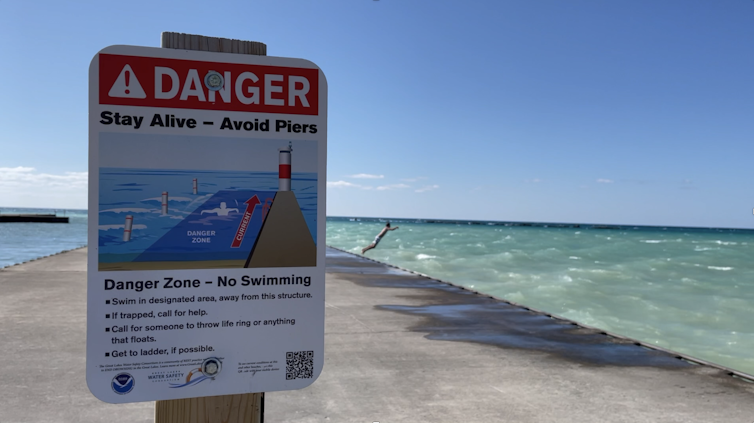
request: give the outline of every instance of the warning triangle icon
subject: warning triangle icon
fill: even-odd
[[[112,98],[131,98],[142,99],[146,98],[146,94],[143,89],[130,66],[126,64],[108,93],[108,96]]]

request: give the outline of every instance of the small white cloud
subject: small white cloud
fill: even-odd
[[[380,190],[384,190],[401,189],[410,188],[410,186],[405,184],[393,184],[391,185],[379,186],[375,189]]]
[[[0,189],[8,189],[31,188],[37,189],[47,187],[54,187],[58,189],[71,189],[78,190],[87,188],[88,178],[88,172],[66,172],[61,175],[42,173],[36,172],[36,168],[19,166],[14,168],[4,167],[0,167]]]
[[[599,183],[614,183],[614,181],[613,180],[600,178],[600,179],[595,180]]]
[[[428,185],[430,186],[425,186],[416,190],[415,191],[415,192],[420,193],[429,191],[434,190],[439,188],[439,185]]]
[[[59,174],[42,173],[31,167],[17,166],[19,167],[0,167],[0,198],[2,202],[16,207],[49,208],[85,208],[87,203],[88,172],[66,172]]]
[[[348,176],[351,178],[360,179],[383,179],[385,175],[381,175],[367,174],[361,173],[359,174],[352,175]]]
[[[19,167],[12,168],[0,167],[0,173],[26,173],[31,172],[35,170],[33,167],[27,167],[17,166]]]
[[[328,181],[327,183],[327,187],[337,188],[350,187],[359,187],[359,185],[344,181],[340,180],[342,181]]]
[[[365,186],[341,180],[342,181],[328,181],[327,183],[327,187],[330,188],[354,188],[368,190],[372,189],[373,188],[369,186]]]

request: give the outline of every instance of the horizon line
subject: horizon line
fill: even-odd
[[[418,223],[440,223],[444,224],[451,223],[460,224],[458,223],[495,226],[509,226],[562,227],[577,227],[585,226],[585,229],[622,229],[645,228],[660,229],[665,228],[680,229],[703,230],[715,230],[754,231],[754,228],[703,226],[650,225],[644,224],[609,223],[567,222],[510,221],[506,220],[457,219],[443,218],[423,218],[401,217],[383,217],[338,215],[326,215],[326,219],[332,218],[339,219],[361,219],[373,221],[418,221]],[[0,206],[0,210],[5,209],[59,210],[60,211],[73,211],[88,212],[88,208],[81,209],[77,208],[54,208],[32,207],[14,207]]]

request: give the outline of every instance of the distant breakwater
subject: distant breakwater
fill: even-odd
[[[644,225],[577,223],[537,222],[472,220],[444,219],[404,218],[351,217],[343,216],[328,216],[326,221],[339,222],[363,222],[368,223],[375,222],[416,223],[463,225],[499,226],[516,227],[557,228],[571,228],[605,230],[645,230],[678,231],[682,232],[695,231],[726,233],[739,233],[754,234],[754,229],[740,228],[696,227]]]

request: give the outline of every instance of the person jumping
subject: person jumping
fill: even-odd
[[[390,222],[387,222],[386,226],[381,230],[381,232],[377,235],[372,243],[366,247],[362,249],[362,254],[371,249],[375,248],[388,231],[392,231],[400,228],[396,226],[397,227],[391,228]]]

